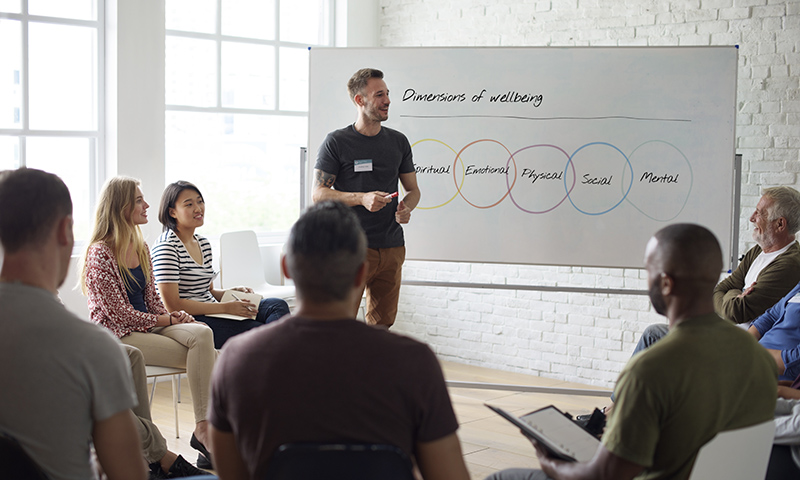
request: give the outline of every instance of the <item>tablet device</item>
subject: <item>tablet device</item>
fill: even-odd
[[[575,423],[553,405],[529,413],[521,417],[517,417],[504,409],[486,404],[484,405],[519,428],[525,436],[536,441],[553,457],[561,460],[587,462],[594,456],[600,443],[597,439]]]

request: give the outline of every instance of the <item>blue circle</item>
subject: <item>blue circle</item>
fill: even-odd
[[[591,142],[580,147],[570,156],[564,170],[564,187],[568,198],[573,207],[578,211],[586,215],[601,215],[610,212],[619,206],[626,198],[630,192],[633,182],[633,170],[629,159],[620,149],[613,145],[605,142]],[[630,184],[622,197],[615,205],[604,211],[592,213],[593,212],[587,212],[576,206],[571,197],[571,193],[568,189],[566,183],[566,176],[567,170],[572,162],[574,156],[583,149],[593,145],[604,145],[612,148],[619,152],[625,159],[631,174]]]

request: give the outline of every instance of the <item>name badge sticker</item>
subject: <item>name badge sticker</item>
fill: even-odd
[[[798,293],[792,297],[788,302],[789,303],[800,303],[800,293]]]
[[[359,160],[354,160],[354,172],[369,172],[373,171],[373,164],[372,159],[363,159]]]

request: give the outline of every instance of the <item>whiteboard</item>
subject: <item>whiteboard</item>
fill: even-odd
[[[346,82],[358,68],[371,67],[383,70],[392,101],[386,126],[399,130],[409,138],[423,198],[404,229],[408,259],[611,267],[642,267],[645,244],[655,231],[671,223],[690,222],[704,225],[716,234],[728,259],[734,237],[732,229],[737,51],[735,47],[545,47],[533,48],[312,48],[310,53],[309,134],[310,169],[314,165],[318,149],[328,132],[355,122],[356,110],[346,91]]]

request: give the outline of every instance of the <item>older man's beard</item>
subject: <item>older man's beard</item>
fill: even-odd
[[[776,242],[774,233],[771,231],[766,231],[762,230],[760,234],[754,230],[752,235],[753,239],[763,250],[768,247],[774,246]]]

